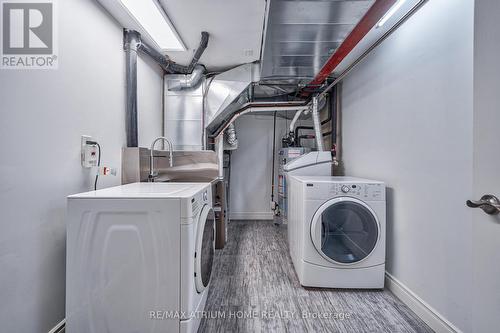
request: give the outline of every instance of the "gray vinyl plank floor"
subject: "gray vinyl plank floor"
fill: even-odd
[[[277,227],[270,221],[231,221],[228,227],[228,242],[224,249],[216,251],[211,284],[205,309],[207,317],[203,319],[198,332],[383,332],[433,332],[430,328],[388,290],[351,290],[304,288],[299,283],[289,256],[286,238],[286,226]],[[327,318],[315,318],[318,314]]]

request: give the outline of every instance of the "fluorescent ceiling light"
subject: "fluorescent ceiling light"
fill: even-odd
[[[407,0],[398,0],[389,10],[382,18],[378,23],[376,28],[381,27],[395,14],[405,2]]]
[[[185,48],[183,44],[166,16],[162,12],[155,0],[119,0],[141,27],[148,33],[152,40],[156,42],[161,49],[175,51],[185,51]]]

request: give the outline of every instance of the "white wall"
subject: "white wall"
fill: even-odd
[[[230,203],[230,219],[273,219],[273,214],[270,207],[271,197],[272,155],[273,129],[273,116],[255,114],[242,116],[236,120],[235,124],[239,145],[237,150],[233,151],[231,158]],[[277,181],[279,164],[278,151],[281,146],[281,138],[287,134],[290,120],[278,117],[276,131],[275,179],[275,201],[278,202],[278,185]],[[311,120],[299,120],[296,125],[312,126]],[[303,140],[304,145],[315,145],[314,140]],[[312,131],[304,131],[300,134],[312,133]]]
[[[270,199],[272,168],[273,116],[246,115],[237,119],[235,125],[239,144],[238,149],[232,152],[231,161],[230,200],[230,219],[272,219],[273,215],[270,207],[271,197]],[[286,132],[286,121],[281,118],[277,118],[276,147],[280,147],[280,139]],[[278,161],[276,158],[275,198],[277,202],[277,171]]]
[[[0,314],[1,332],[46,332],[65,317],[65,197],[70,194],[90,190],[93,185],[93,175],[80,167],[80,134],[89,134],[101,143],[103,150],[102,164],[120,169],[121,148],[125,145],[125,74],[122,30],[94,1],[84,0],[59,0],[59,69],[54,71],[34,70],[0,70],[0,139],[1,143],[0,178]],[[139,103],[140,145],[147,145],[153,136],[161,134],[161,72],[152,65],[139,61]],[[120,184],[119,176],[99,180],[99,187]]]
[[[473,24],[474,0],[440,0],[430,1],[354,70],[344,81],[342,101],[343,150],[346,174],[383,180],[388,185],[387,271],[446,319],[461,330],[470,331],[470,274],[468,265],[471,259],[470,233],[471,229],[470,212],[464,205],[472,191],[472,120]]]

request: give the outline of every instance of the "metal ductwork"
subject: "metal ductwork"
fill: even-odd
[[[266,113],[283,112],[300,111],[300,110],[304,111],[310,109],[307,101],[294,101],[292,102],[253,102],[247,103],[240,105],[238,109],[234,110],[227,118],[216,127],[210,135],[210,137],[215,138],[219,138],[229,126],[239,117],[246,114],[259,112]]]
[[[259,80],[259,76],[260,68],[258,64],[253,63],[241,65],[215,76],[209,84],[208,91],[206,95],[205,112],[205,127],[210,134],[236,111],[240,109],[242,105],[249,102],[251,91],[251,84]]]
[[[170,74],[190,74],[198,65],[198,61],[208,45],[209,35],[207,32],[202,32],[202,36],[200,44],[196,51],[191,63],[187,66],[180,65],[174,62],[167,56],[161,53],[141,39],[140,35],[137,31],[131,30],[125,30],[125,47],[127,50],[127,45],[130,45],[129,41],[133,41],[133,47],[138,51],[154,60],[164,71]]]
[[[246,64],[227,71],[208,79],[203,76],[204,66],[196,65],[192,75],[165,75],[165,112],[164,125],[165,132],[173,142],[175,150],[199,150],[208,148],[205,140],[207,132],[212,135],[214,129],[243,105],[248,102],[248,91],[252,83],[256,78],[255,73],[259,71],[257,64]],[[227,149],[236,149],[237,145],[236,133],[233,127],[220,143]]]
[[[224,134],[225,136],[224,149],[227,150],[234,150],[238,148],[238,141],[236,133],[236,131],[234,123],[231,123],[226,130]]]
[[[170,60],[168,56],[164,55],[146,43],[141,39],[141,35],[137,31],[124,29],[124,49],[126,53],[126,126],[127,147],[138,147],[138,141],[137,102],[137,56],[138,52],[148,56],[158,64],[166,73],[173,74],[179,73],[184,74],[191,74],[179,79],[179,83],[172,89],[178,88],[179,89],[196,87],[203,77],[204,70],[204,66],[197,64],[200,58],[208,45],[209,35],[207,32],[202,32],[201,42],[191,62],[188,66],[179,65]]]
[[[185,75],[174,80],[172,79],[168,89],[172,91],[177,91],[185,89],[191,89],[197,87],[203,78],[203,74],[205,70],[204,66],[200,65],[196,65],[194,69],[191,74]]]
[[[140,34],[135,31],[125,31],[124,38],[124,47],[126,54],[126,133],[127,147],[138,147],[138,128],[137,105],[137,54],[140,43]]]
[[[190,64],[187,66],[180,65],[172,61],[168,56],[164,55],[143,41],[140,40],[140,42],[138,46],[138,50],[147,55],[157,62],[167,73],[172,74],[189,74],[194,71],[197,66],[198,66],[198,62],[208,45],[209,35],[207,32],[201,32],[201,41]]]

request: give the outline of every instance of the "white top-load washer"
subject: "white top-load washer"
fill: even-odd
[[[288,240],[291,257],[300,282],[303,286],[333,288],[384,288],[386,215],[385,186],[383,182],[349,177],[309,176],[290,176],[290,206],[288,222]]]
[[[136,183],[68,196],[66,291],[66,331],[74,333],[131,332],[196,332],[204,309],[211,275],[214,254],[215,226],[212,204],[211,185],[207,183]]]

